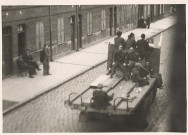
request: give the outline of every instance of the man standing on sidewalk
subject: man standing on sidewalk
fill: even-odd
[[[123,50],[126,46],[126,40],[125,42],[124,38],[121,37],[122,33],[123,32],[119,31],[117,32],[117,36],[118,37],[114,38],[115,50],[118,50],[120,44],[123,45]]]
[[[149,15],[146,21],[147,26],[148,30],[150,28],[150,24],[151,20]]]
[[[43,73],[44,77],[46,75],[51,75],[49,72],[49,67],[50,69],[49,62],[49,58],[50,60],[49,53],[48,46],[49,45],[45,44],[43,49],[40,53],[40,60],[42,64],[43,62]]]

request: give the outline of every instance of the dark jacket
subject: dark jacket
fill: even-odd
[[[145,79],[142,77],[141,78],[141,74],[142,74],[140,69],[136,67],[134,69],[133,67],[132,74],[133,72],[132,78],[133,82],[138,83],[139,86],[149,85],[149,81]]]
[[[135,50],[136,46],[136,41],[131,39],[127,39],[126,44],[125,50],[126,49],[130,49],[132,46]]]
[[[145,58],[146,54],[146,53],[149,49],[149,45],[147,41],[144,39],[140,39],[142,40],[138,40],[136,45],[137,45],[138,48],[137,48],[139,55],[141,59]]]
[[[147,25],[149,25],[151,21],[150,17],[148,17],[146,21]]]
[[[113,62],[117,62],[124,63],[125,62],[125,58],[126,56],[124,51],[122,51],[116,50],[114,53],[113,58]]]
[[[31,54],[24,54],[23,57],[23,59],[27,64],[33,60],[33,58]]]
[[[43,63],[45,58],[46,58],[45,50],[43,49],[44,50],[40,51],[40,62]],[[48,54],[49,56],[49,53],[47,49]]]
[[[104,107],[108,105],[110,100],[112,100],[112,97],[107,95],[107,92],[100,90],[96,89],[98,90],[94,90],[93,93],[93,98],[95,107]]]
[[[123,50],[126,46],[126,40],[125,42],[124,38],[120,37],[118,37],[114,38],[114,40],[115,48],[118,49],[119,45],[122,44],[123,46]]]

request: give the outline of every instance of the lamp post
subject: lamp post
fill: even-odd
[[[52,33],[51,20],[51,6],[49,6],[49,28],[50,32],[49,30],[50,38],[50,61],[53,61],[52,56]]]

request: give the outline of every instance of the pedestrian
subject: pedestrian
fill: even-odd
[[[31,49],[26,49],[26,51],[23,56],[23,60],[29,65],[32,65],[35,70],[42,70],[38,67],[40,66],[38,64],[35,60],[34,62],[31,52]],[[35,71],[35,72],[36,72],[37,71]]]
[[[48,46],[49,45],[45,44],[42,51],[40,53],[40,60],[42,64],[43,62],[43,73],[44,77],[46,75],[51,75],[49,72],[50,65],[49,64],[49,53]]]
[[[141,28],[141,17],[138,17],[138,25],[137,23],[138,28]]]
[[[150,16],[148,16],[146,22],[148,30],[150,27],[150,23],[151,21]]]
[[[141,60],[142,65],[143,65],[144,67],[145,63],[146,56],[149,56],[147,54],[150,49],[149,44],[147,40],[145,40],[145,34],[141,34],[141,38],[143,39],[139,40],[138,40],[136,45],[139,56]]]
[[[28,70],[27,65],[23,60],[22,55],[20,55],[16,61],[18,69],[18,74],[22,76],[24,75],[24,72],[26,76],[27,74],[27,68]],[[31,74],[30,76],[32,76]]]
[[[97,89],[93,91],[93,97],[92,98],[94,102],[92,104],[93,107],[98,108],[103,108],[111,104],[108,102],[111,101],[113,99],[114,93],[110,95],[106,94],[108,93],[102,90],[103,86],[104,88],[103,84],[99,83],[97,86]]]
[[[123,40],[125,39],[121,37],[122,33],[123,32],[119,31],[117,32],[117,36],[118,37],[114,38],[114,44],[115,50],[118,50],[118,48],[120,44],[124,46],[122,47],[125,48],[126,44],[125,40]]]

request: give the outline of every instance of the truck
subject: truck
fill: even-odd
[[[150,109],[155,99],[157,91],[157,87],[156,78],[149,78],[149,84],[142,87],[140,87],[135,83],[131,80],[125,81],[123,78],[121,71],[117,69],[116,74],[112,79],[110,75],[105,73],[99,76],[95,81],[90,84],[90,86],[81,93],[74,92],[70,94],[67,100],[65,100],[64,104],[74,110],[80,110],[79,121],[84,121],[100,119],[101,120],[106,120],[121,121],[136,124],[140,126],[144,126],[148,125]],[[110,94],[114,93],[114,96],[109,105],[103,108],[96,108],[92,106],[93,91],[96,90],[99,83],[101,83],[105,86],[102,90]],[[152,50],[149,54],[147,61],[150,61],[151,65],[155,72],[159,72],[160,56],[160,47],[151,43],[149,44],[152,48]],[[108,44],[108,49],[107,68],[110,68],[112,64],[112,59],[114,51],[114,44]]]

